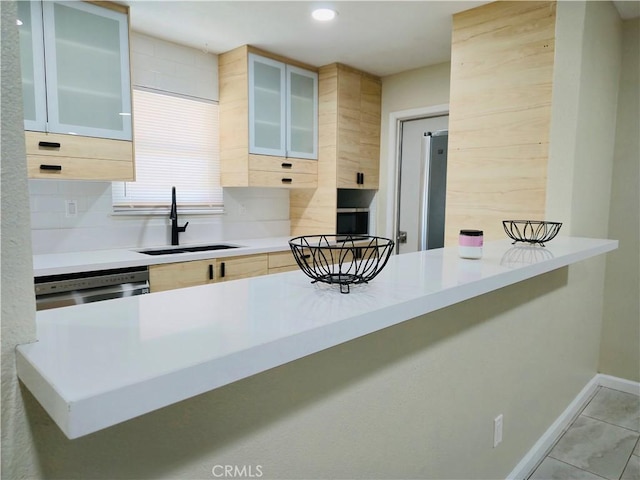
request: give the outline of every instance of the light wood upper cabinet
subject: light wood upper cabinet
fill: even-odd
[[[101,6],[84,2],[48,2],[18,2],[19,29],[25,123],[30,177],[45,178],[117,180],[134,180],[133,160],[131,90],[130,84],[128,7],[102,2]]]
[[[377,189],[379,182],[379,167],[381,108],[381,81],[375,77],[339,64],[334,64],[322,68],[321,72],[328,74],[325,78],[335,84],[337,103],[334,125],[324,127],[335,128],[336,144],[337,188],[354,188]]]
[[[317,91],[318,87],[317,74],[312,67],[264,52],[249,46],[243,46],[219,56],[220,120],[221,184],[225,186],[252,186],[298,188],[317,188]]]

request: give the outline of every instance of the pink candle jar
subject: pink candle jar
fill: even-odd
[[[472,259],[478,259],[482,257],[483,237],[483,230],[468,230],[460,230],[459,239],[459,255],[461,258]]]

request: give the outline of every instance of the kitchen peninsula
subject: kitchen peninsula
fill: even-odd
[[[39,312],[36,317],[38,342],[17,346],[17,375],[71,440],[334,346],[400,323],[413,318],[616,249],[618,241],[559,236],[545,247],[513,245],[507,240],[487,242],[482,260],[461,260],[455,247],[392,256],[382,273],[368,284],[353,286],[350,294],[340,294],[337,287],[312,283],[300,270],[291,272]]]

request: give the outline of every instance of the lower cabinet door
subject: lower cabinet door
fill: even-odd
[[[254,254],[250,255],[218,258],[213,259],[170,263],[149,266],[149,280],[151,293],[159,292],[174,289],[203,285],[211,283],[265,275],[269,273],[269,258],[267,254]],[[290,256],[291,252],[284,252]]]
[[[216,258],[208,260],[203,260],[155,265],[149,266],[149,275],[150,289],[151,293],[212,283],[215,279]]]
[[[217,264],[215,277],[216,282],[226,281],[263,275],[268,274],[268,259],[267,254],[257,254],[253,255],[219,258],[215,259]]]
[[[288,251],[277,252],[273,252],[268,254],[268,262],[269,274],[296,270],[299,268],[293,255],[289,249]]]

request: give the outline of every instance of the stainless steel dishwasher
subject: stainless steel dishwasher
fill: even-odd
[[[149,293],[149,277],[147,266],[117,269],[103,270],[66,274],[35,277],[34,282],[37,310],[42,310],[131,296]]]

